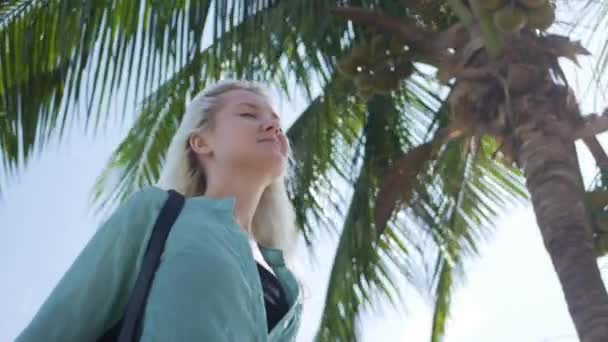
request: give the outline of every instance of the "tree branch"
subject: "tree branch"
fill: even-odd
[[[445,144],[453,140],[469,134],[470,128],[462,121],[456,121],[449,124],[448,126],[435,131],[433,139],[426,143],[419,145],[411,150],[396,157],[394,162],[385,175],[383,184],[379,192],[376,197],[374,220],[375,224],[378,229],[378,235],[381,235],[385,228],[387,223],[396,207],[399,202],[409,207],[415,188],[415,184],[417,177],[423,170],[427,163],[436,157],[439,149]]]
[[[583,124],[576,128],[573,135],[575,140],[582,139],[585,144],[591,153],[596,162],[597,167],[604,169],[608,169],[608,156],[595,135],[608,131],[608,110],[607,108],[601,116],[594,113],[583,117]]]
[[[597,167],[599,168],[608,170],[608,156],[595,136],[591,137],[582,138],[585,144],[591,153],[596,162]]]
[[[608,131],[608,109],[601,116],[594,113],[586,116],[585,115],[583,123],[574,129],[573,136],[574,140],[589,138],[594,137],[599,134]]]

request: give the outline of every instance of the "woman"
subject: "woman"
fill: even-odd
[[[143,319],[141,341],[294,341],[301,314],[301,293],[298,282],[286,264],[295,234],[293,209],[287,197],[283,179],[287,166],[289,146],[280,126],[280,118],[272,109],[264,89],[255,83],[240,81],[221,81],[202,92],[191,101],[168,150],[158,184],[136,192],[106,220],[53,290],[31,322],[16,341],[96,341],[120,318],[135,282],[146,245],[156,218],[168,195],[166,190],[173,189],[186,196],[185,204],[168,237],[148,298]]]

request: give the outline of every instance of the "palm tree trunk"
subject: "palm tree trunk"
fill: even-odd
[[[564,87],[555,85],[551,93],[544,92],[535,98],[545,100],[530,106],[529,97],[514,104],[514,108],[522,120],[518,126],[516,139],[519,143],[518,154],[519,163],[523,168],[538,223],[545,247],[549,254],[563,290],[570,314],[581,342],[593,342],[608,341],[608,297],[593,251],[592,232],[590,222],[583,202],[584,188],[573,141],[548,129],[547,118],[563,121],[573,117],[578,109],[573,108]]]

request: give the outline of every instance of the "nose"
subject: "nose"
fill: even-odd
[[[264,124],[263,130],[267,132],[268,131],[272,131],[276,134],[281,134],[282,132],[279,121],[277,119],[273,119],[268,121]]]

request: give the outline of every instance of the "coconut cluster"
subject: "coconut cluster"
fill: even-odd
[[[530,29],[546,30],[555,22],[555,9],[549,0],[481,0],[479,3],[482,8],[493,13],[493,20],[496,26],[504,33],[515,33],[526,27]]]
[[[411,75],[413,71],[413,66],[407,55],[410,48],[398,39],[382,34],[376,34],[370,40],[362,42],[354,46],[349,54],[338,63],[338,70],[347,77],[352,78],[357,89],[358,94],[364,97],[368,97],[374,94],[379,93],[383,94],[388,93],[399,88],[401,81]]]

